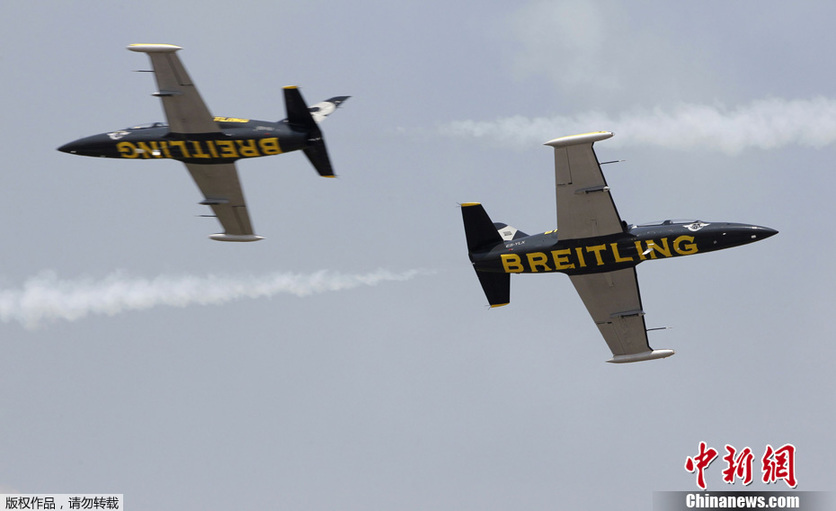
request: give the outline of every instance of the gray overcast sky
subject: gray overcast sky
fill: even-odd
[[[0,287],[2,366],[0,373],[0,491],[29,493],[124,493],[128,509],[443,509],[456,510],[649,509],[653,491],[696,489],[695,476],[682,468],[702,440],[717,449],[751,447],[758,460],[767,445],[795,444],[798,490],[832,490],[836,472],[832,312],[834,305],[832,207],[836,178],[836,77],[831,64],[836,7],[829,2],[479,2],[356,2],[214,1],[72,2],[6,0],[0,6],[2,217],[6,219]],[[492,217],[531,233],[555,228],[552,151],[541,143],[558,136],[611,129],[616,137],[595,145],[601,160],[627,160],[604,168],[620,213],[630,223],[677,217],[755,223],[780,230],[778,237],[729,251],[640,265],[638,271],[648,325],[674,328],[652,333],[651,346],[677,350],[670,359],[619,366],[604,363],[611,355],[565,275],[513,277],[511,306],[490,311],[467,258],[458,202],[481,201]],[[172,43],[184,48],[179,54],[214,114],[267,120],[284,118],[281,86],[298,84],[310,104],[337,94],[353,97],[322,126],[339,179],[320,179],[300,153],[240,162],[239,171],[256,231],[267,239],[253,244],[223,244],[206,239],[217,228],[183,166],[175,161],[139,162],[72,157],[54,148],[83,136],[163,119],[152,76],[130,72],[148,67],[147,57],[124,50],[129,43]],[[173,303],[178,283],[215,277],[250,282],[296,275],[304,284],[323,269],[327,281],[379,271],[409,278],[301,296],[280,292],[268,297],[231,296],[224,304]],[[162,291],[138,305],[119,305],[145,279]],[[709,491],[744,489],[723,484],[720,459],[705,472]],[[786,489],[756,481],[747,490]]]

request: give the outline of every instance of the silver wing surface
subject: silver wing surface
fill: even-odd
[[[212,133],[221,131],[175,52],[182,49],[178,46],[163,44],[133,44],[126,47],[132,51],[147,53],[151,61],[159,91],[153,94],[162,99],[163,107],[170,127],[170,131],[174,133]]]
[[[614,357],[608,361],[616,363],[640,361],[666,357],[674,354],[674,350],[652,350],[649,345],[635,267],[610,272],[569,276],[571,281],[612,352]]]
[[[221,241],[256,241],[263,238],[254,233],[245,203],[236,168],[233,163],[223,164],[201,164],[185,163],[195,182],[206,199],[200,204],[209,205],[226,231],[222,234],[213,234],[210,238]]]
[[[133,44],[127,47],[132,51],[147,53],[151,61],[158,87],[158,92],[154,94],[162,99],[163,107],[172,133],[192,134],[201,133],[219,133],[220,129],[194,85],[176,53],[181,47],[164,44]],[[254,234],[247,210],[235,164],[200,164],[186,163],[189,172],[206,199],[200,203],[211,207],[224,229],[224,233],[211,235],[210,238],[221,241],[255,241],[263,238]]]
[[[574,239],[608,235],[623,232],[622,221],[617,211],[593,148],[594,142],[612,137],[612,132],[597,132],[558,138],[545,144],[555,148],[555,170],[558,235],[559,239]]]

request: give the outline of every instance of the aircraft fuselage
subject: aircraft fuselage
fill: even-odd
[[[274,155],[301,149],[310,145],[309,132],[295,128],[286,121],[274,122],[222,117],[214,117],[220,129],[218,133],[184,134],[171,133],[165,122],[123,129],[82,138],[58,148],[63,152],[87,156],[130,159],[172,159],[187,163],[215,164],[220,163],[230,163],[240,159]]]
[[[601,237],[566,240],[561,240],[557,230],[505,241],[485,250],[471,253],[470,257],[476,271],[506,273],[538,273],[557,272],[573,275],[606,272],[633,267],[644,261],[704,253],[754,242],[775,235],[777,231],[764,227],[736,223],[682,222],[668,221],[652,225],[632,226],[625,232]]]

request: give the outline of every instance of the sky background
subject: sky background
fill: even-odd
[[[759,459],[767,445],[795,444],[798,490],[833,490],[836,468],[833,324],[833,195],[836,188],[836,75],[831,65],[836,7],[830,2],[494,1],[468,2],[177,1],[7,1],[0,3],[1,190],[0,213],[5,222],[0,288],[0,493],[123,493],[127,509],[461,510],[650,509],[653,491],[696,490],[696,477],[683,468],[703,440],[723,454],[725,444],[754,450],[756,481],[747,487],[722,483],[722,459],[705,472],[709,491],[787,489],[759,482]],[[513,276],[511,305],[490,310],[467,258],[459,202],[480,201],[493,218],[533,234],[556,227],[551,138],[597,130],[615,131],[615,137],[595,145],[600,160],[626,160],[604,169],[619,211],[628,223],[677,218],[754,223],[781,231],[764,242],[706,255],[642,264],[637,268],[648,327],[673,327],[650,334],[651,347],[676,349],[674,358],[626,365],[606,364],[611,354],[565,275]],[[246,245],[207,240],[218,228],[182,164],[95,159],[62,154],[54,148],[80,137],[164,119],[155,88],[146,56],[124,51],[130,43],[172,43],[215,115],[275,120],[285,117],[281,86],[298,84],[309,104],[339,94],[353,97],[321,126],[339,179],[320,179],[301,153],[241,161],[239,171],[255,230],[267,239]],[[265,281],[276,285],[255,298]]]

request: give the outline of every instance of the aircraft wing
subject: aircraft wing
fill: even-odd
[[[225,230],[224,234],[213,234],[210,238],[221,241],[256,241],[263,238],[254,234],[247,210],[237,172],[234,163],[222,164],[201,164],[185,163],[195,182],[205,197],[201,204],[210,206]]]
[[[555,168],[558,235],[560,239],[578,239],[620,233],[624,231],[621,219],[617,211],[593,148],[594,142],[612,137],[612,132],[597,132],[587,134],[562,137],[545,143],[555,148]]]
[[[153,94],[161,98],[166,116],[172,133],[209,133],[220,132],[219,128],[181,62],[175,52],[182,49],[178,46],[163,44],[132,44],[126,48],[132,51],[147,53],[151,61],[159,91]]]
[[[571,275],[570,279],[613,354],[609,362],[632,362],[666,357],[674,354],[673,350],[652,350],[649,345],[635,267],[610,272],[578,275]]]

